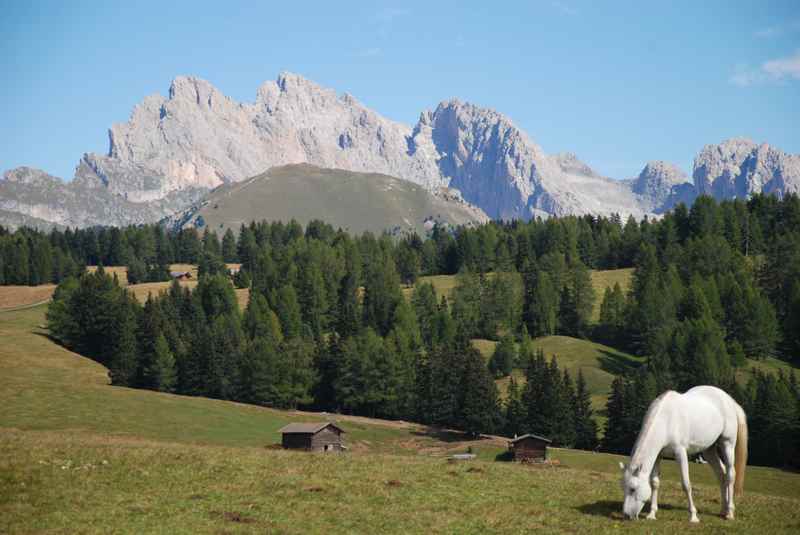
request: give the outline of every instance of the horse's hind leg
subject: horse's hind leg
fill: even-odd
[[[727,515],[728,505],[728,486],[724,466],[717,452],[716,445],[714,445],[706,450],[703,454],[716,475],[719,483],[721,495],[720,501],[721,505],[721,516],[725,517]]]
[[[696,509],[693,502],[691,485],[689,475],[689,466],[688,455],[686,449],[680,448],[676,448],[674,451],[677,462],[678,461],[681,474],[682,484],[684,490],[687,496],[690,516],[690,522],[694,523],[699,522]]]
[[[725,519],[733,519],[735,510],[734,499],[734,485],[736,472],[735,467],[734,442],[725,439],[719,441],[721,459],[725,466],[726,483],[727,491],[727,497]]]

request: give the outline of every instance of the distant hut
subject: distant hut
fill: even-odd
[[[552,442],[550,439],[532,434],[526,434],[515,438],[515,439],[509,442],[509,449],[513,456],[514,460],[522,462],[528,462],[543,461],[547,459],[547,447]]]
[[[282,434],[282,444],[285,449],[301,449],[311,451],[338,452],[346,449],[343,443],[343,438],[344,430],[335,424],[330,422],[325,422],[321,423],[291,423],[279,430]]]
[[[171,271],[170,274],[171,278],[177,280],[188,280],[192,278],[191,272],[189,271]]]

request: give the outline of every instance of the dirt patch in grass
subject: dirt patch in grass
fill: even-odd
[[[389,487],[400,487],[404,485],[398,480],[392,479],[394,480],[390,480],[386,481],[386,485]]]
[[[252,518],[246,516],[239,512],[225,511],[220,512],[218,511],[212,511],[212,517],[221,519],[229,522],[249,524],[257,522]]]

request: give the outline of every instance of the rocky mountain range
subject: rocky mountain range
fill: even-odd
[[[69,226],[116,225],[157,221],[198,202],[211,189],[259,175],[273,167],[299,163],[354,172],[377,173],[411,181],[435,193],[449,187],[492,218],[517,218],[584,213],[634,215],[658,214],[703,192],[719,198],[744,197],[758,191],[780,194],[800,189],[800,155],[791,155],[769,146],[738,138],[704,148],[696,158],[691,181],[679,168],[664,162],[649,162],[638,177],[621,181],[599,175],[572,154],[548,154],[507,117],[495,111],[456,100],[443,101],[432,111],[424,111],[413,127],[384,118],[346,93],[341,96],[300,76],[287,72],[259,87],[254,103],[239,103],[221,93],[208,82],[194,77],[175,77],[166,96],[150,95],[134,108],[127,122],[110,127],[108,154],[86,154],[79,160],[73,180],[66,182],[30,167],[6,171],[0,183],[0,224],[15,226],[21,222]]]

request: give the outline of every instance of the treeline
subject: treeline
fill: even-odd
[[[403,418],[479,432],[552,434],[560,445],[591,445],[577,387],[561,373],[545,372],[525,348],[530,336],[563,334],[600,340],[648,358],[637,374],[618,381],[650,385],[640,394],[617,399],[629,427],[609,423],[604,444],[608,449],[629,449],[634,418],[660,391],[710,383],[734,390],[736,370],[747,358],[797,357],[800,315],[800,200],[790,194],[783,199],[766,196],[719,203],[701,196],[689,210],[683,204],[657,221],[582,216],[520,222],[493,222],[474,228],[434,228],[430,237],[351,236],[316,220],[304,228],[296,223],[253,223],[218,239],[214,231],[166,233],[154,226],[55,232],[43,236],[80,261],[116,264],[140,261],[149,269],[174,261],[198,263],[201,282],[192,294],[177,287],[141,307],[105,275],[83,276],[63,282],[53,306],[52,330],[65,344],[109,365],[114,383],[284,407],[300,406],[390,418]],[[600,324],[590,321],[596,297],[589,272],[590,268],[635,267],[631,289],[611,288],[602,297]],[[438,297],[430,283],[407,288],[421,275],[458,273],[450,299]],[[493,379],[507,375],[516,367],[534,376],[522,387],[513,384],[507,403],[499,402]],[[240,315],[224,262],[242,263],[234,284],[250,288],[250,305]],[[500,340],[487,367],[469,341],[476,337]],[[105,310],[85,313],[80,306],[98,299],[79,296],[98,287],[108,294]],[[171,356],[175,380],[152,379]],[[133,329],[136,348],[125,348],[127,336],[113,336],[119,328]],[[545,384],[548,395],[533,390]],[[17,239],[22,230],[2,239]]]
[[[658,220],[587,216],[490,223],[473,228],[435,227],[427,240],[413,234],[398,240],[372,236],[351,238],[364,262],[361,271],[366,276],[372,255],[367,249],[379,242],[402,284],[413,284],[420,275],[466,273],[454,307],[473,335],[497,339],[509,329],[519,338],[523,323],[532,337],[557,333],[599,339],[646,356],[663,351],[673,325],[688,315],[678,307],[689,287],[702,288],[715,324],[722,328],[728,354],[738,363],[743,355],[754,358],[777,354],[787,360],[800,357],[800,203],[797,196],[776,197],[756,195],[749,200],[715,201],[709,197],[699,197],[689,210],[682,204]],[[342,233],[316,220],[304,228],[297,223],[252,223],[241,228],[237,236],[229,230],[220,238],[206,227],[202,233],[190,228],[171,233],[156,225],[123,228],[97,228],[40,233],[26,228],[11,234],[0,228],[0,284],[36,284],[59,281],[89,265],[127,265],[130,283],[167,279],[169,263],[197,263],[204,272],[221,272],[226,261],[244,264],[236,283],[246,288],[257,270],[260,252],[267,249],[274,256],[302,238],[329,245],[340,242]],[[593,296],[589,269],[638,267],[633,299],[623,290],[609,290],[604,296]],[[596,330],[589,322],[594,298],[603,300],[601,327]],[[338,282],[326,275],[327,303],[332,303]],[[494,326],[489,311],[476,319],[476,309],[488,309],[502,316]]]

